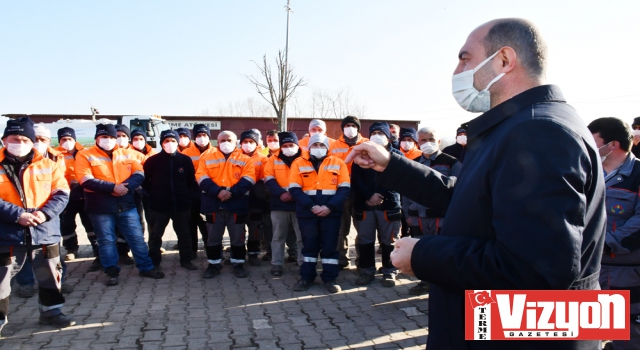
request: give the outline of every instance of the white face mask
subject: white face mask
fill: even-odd
[[[290,157],[298,153],[299,147],[296,145],[293,146],[295,147],[286,148],[282,148],[282,152],[285,156]]]
[[[179,145],[183,147],[187,147],[190,143],[190,139],[186,137],[180,137],[179,141]]]
[[[243,143],[241,146],[245,154],[246,153],[250,153],[254,152],[257,146],[257,144],[253,143]]]
[[[116,142],[118,146],[124,148],[128,147],[129,143],[129,142],[128,138],[124,137],[118,137]]]
[[[461,135],[456,137],[456,142],[464,146],[467,144],[467,136],[465,135]]]
[[[38,142],[35,142],[33,148],[34,148],[42,155],[44,155],[46,152],[48,147],[47,144],[40,142],[36,141]]]
[[[230,141],[226,142],[221,142],[218,147],[222,153],[223,152],[224,154],[228,154],[234,151],[235,147],[235,143]]]
[[[116,145],[116,139],[110,138],[100,138],[102,139],[98,139],[98,146],[107,151],[109,151],[113,150]]]
[[[172,154],[176,152],[178,147],[178,143],[174,142],[167,142],[162,145],[163,150],[167,153]]]
[[[132,143],[133,147],[139,150],[141,150],[143,149],[145,145],[145,141],[137,140],[139,141],[133,141]]]
[[[498,54],[498,51],[486,59],[473,69],[468,70],[452,76],[452,90],[454,98],[463,109],[472,112],[480,112],[484,113],[490,109],[490,94],[488,90],[492,85],[506,74],[502,73],[497,76],[489,83],[485,89],[479,92],[475,88],[473,84],[474,80],[474,74],[489,61]]]
[[[387,137],[382,135],[376,134],[377,135],[372,135],[370,138],[371,141],[382,146],[386,146],[387,145],[389,141],[388,141]]]
[[[310,149],[310,154],[316,158],[320,159],[325,157],[327,153],[327,149],[323,148],[312,148],[314,149]]]
[[[344,135],[348,138],[353,138],[357,136],[358,134],[358,129],[354,127],[346,127],[342,130],[344,131]]]
[[[276,141],[274,142],[268,142],[267,144],[269,149],[273,151],[274,151],[280,148],[279,144],[280,143]]]
[[[69,140],[62,143],[61,147],[66,150],[69,151],[73,150],[75,147],[76,142],[73,140]]]
[[[28,144],[22,143],[7,143],[7,151],[13,155],[17,157],[22,157],[27,155],[33,148],[33,146]]]
[[[404,151],[408,151],[414,147],[415,143],[412,141],[401,141],[401,146]]]
[[[202,147],[204,147],[208,145],[210,143],[209,138],[210,137],[204,136],[198,136],[196,139],[196,144]]]
[[[309,133],[309,137],[314,136],[312,135],[320,134],[320,132],[314,131],[310,131]]]
[[[426,142],[420,146],[421,151],[425,154],[429,154],[430,155],[436,152],[439,148],[438,144],[434,142]]]
[[[636,136],[640,136],[640,130],[633,130],[633,135]]]
[[[608,156],[612,153],[612,149],[610,152],[603,156],[601,156],[601,162],[604,162]],[[602,146],[598,148],[598,152],[599,151],[603,148],[609,145],[612,142],[608,142],[610,143],[605,144]]]

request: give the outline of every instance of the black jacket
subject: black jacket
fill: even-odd
[[[377,178],[381,184],[430,208],[448,213],[440,235],[423,237],[413,249],[411,265],[418,278],[433,283],[429,300],[429,349],[597,349],[599,341],[464,341],[464,290],[491,290],[530,289],[534,290],[597,289],[606,222],[602,168],[593,137],[573,108],[566,104],[559,88],[552,86],[538,86],[515,96],[468,123],[468,150],[460,176],[455,181],[417,162],[393,154],[387,169]]]
[[[162,151],[148,158],[143,166],[145,174],[145,179],[142,185],[143,189],[150,195],[150,208],[155,211],[165,213],[179,212],[189,210],[191,206],[191,198],[190,193],[194,187],[198,188],[195,178],[195,172],[191,158],[183,154],[176,152],[172,155]]]
[[[467,147],[460,144],[456,142],[452,145],[448,146],[443,149],[442,148],[442,152],[452,156],[457,159],[462,163],[464,160],[466,153],[466,149]]]
[[[391,191],[378,184],[375,180],[379,173],[371,169],[364,169],[353,162],[352,167],[351,179],[352,195],[354,195],[354,210],[358,212],[375,210],[388,211],[399,214],[401,209],[400,196],[397,192]],[[369,200],[374,193],[378,193],[384,196],[383,204],[372,207],[367,205],[365,201]],[[390,153],[402,156],[402,153],[390,145]]]

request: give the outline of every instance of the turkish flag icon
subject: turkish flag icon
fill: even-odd
[[[472,308],[477,308],[475,307],[481,306],[492,303],[496,303],[494,299],[490,296],[488,291],[482,291],[475,293],[471,292],[467,293],[470,300],[470,301]]]

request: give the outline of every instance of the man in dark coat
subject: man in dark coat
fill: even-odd
[[[459,54],[459,63],[453,75],[454,96],[460,105],[469,111],[486,112],[465,125],[468,135],[468,150],[462,170],[456,181],[416,162],[390,154],[373,143],[365,143],[355,148],[347,161],[353,159],[362,167],[369,167],[381,172],[377,180],[382,185],[447,216],[439,236],[403,238],[397,242],[391,261],[404,273],[411,273],[432,284],[429,302],[429,334],[427,346],[431,349],[599,349],[600,341],[465,341],[465,290],[542,290],[597,289],[606,222],[602,168],[593,137],[573,108],[567,105],[558,87],[544,84],[546,52],[544,42],[532,23],[520,19],[499,19],[480,26],[471,33]]]

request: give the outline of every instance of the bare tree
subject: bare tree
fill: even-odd
[[[272,72],[271,66],[268,64],[266,55],[263,56],[263,60],[261,64],[254,62],[259,70],[261,76],[257,77],[252,75],[247,77],[255,87],[257,91],[273,108],[277,117],[279,130],[284,130],[282,115],[283,109],[287,101],[290,99],[297,88],[306,84],[303,78],[297,76],[293,73],[293,69],[289,67],[285,68],[285,52],[279,51],[276,61],[277,68],[276,72],[275,81]]]
[[[271,117],[274,115],[271,106],[263,102],[252,97],[249,97],[245,100],[233,102],[229,102],[225,105],[220,105],[218,108],[218,114],[226,116],[236,116],[259,117]]]
[[[349,88],[342,88],[334,93],[330,93],[318,88],[314,89],[311,97],[309,114],[312,118],[327,119],[335,118],[337,119],[341,119],[348,115],[354,115],[360,117],[360,118],[365,117],[366,109],[364,105],[358,104],[352,96]]]

